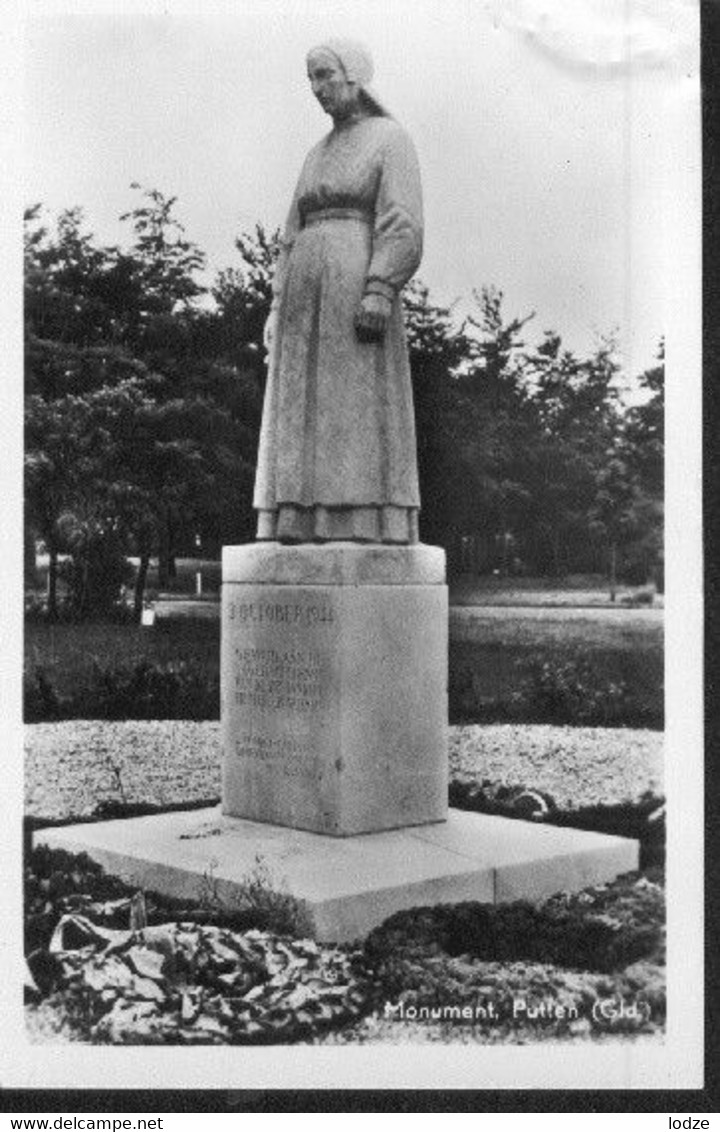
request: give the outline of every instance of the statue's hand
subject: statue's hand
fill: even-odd
[[[378,342],[382,340],[387,328],[392,308],[391,302],[384,296],[376,293],[365,294],[355,320],[356,334],[360,341],[367,342]]]

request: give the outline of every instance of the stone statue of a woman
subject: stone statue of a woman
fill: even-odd
[[[371,57],[361,45],[347,41],[330,41],[310,51],[307,61],[310,84],[324,111],[333,118],[333,128],[310,152],[303,165],[286,226],[273,285],[274,298],[266,332],[269,370],[260,440],[254,505],[258,512],[258,539],[286,542],[352,541],[405,544],[417,542],[418,490],[415,433],[410,373],[399,292],[419,266],[422,249],[422,196],[417,158],[409,135],[388,114],[369,87],[373,72]]]

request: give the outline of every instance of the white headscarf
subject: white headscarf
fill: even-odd
[[[391,117],[370,84],[374,73],[374,67],[371,55],[366,47],[359,41],[331,38],[316,46],[308,53],[308,57],[319,52],[325,52],[334,56],[343,68],[348,81],[357,83],[369,101],[380,116]]]

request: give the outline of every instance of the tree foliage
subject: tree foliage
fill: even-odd
[[[123,551],[141,558],[134,603],[139,613],[150,554],[160,554],[167,563],[176,551],[192,544],[198,535],[212,545],[225,535],[242,537],[248,526],[245,505],[261,398],[255,374],[239,373],[211,332],[198,301],[205,291],[196,277],[205,258],[186,238],[173,214],[174,200],[152,191],[123,219],[131,221],[134,241],[128,250],[97,247],[93,237],[82,232],[82,214],[77,208],[61,215],[53,233],[43,224],[39,206],[26,213],[26,515],[50,551],[50,611],[57,606],[57,557],[61,551],[72,555],[71,577],[78,582],[83,549],[112,538]],[[97,613],[97,601],[76,599],[76,612]]]
[[[140,199],[121,218],[130,228],[125,247],[103,246],[85,229],[82,209],[67,209],[51,225],[39,204],[27,209],[25,242],[26,400],[26,519],[50,552],[50,604],[56,606],[58,554],[71,553],[69,577],[78,612],[91,614],[113,598],[91,579],[104,570],[116,595],[123,575],[107,565],[133,552],[139,559],[134,601],[139,614],[150,556],[158,554],[165,577],[175,553],[193,549],[199,537],[206,551],[253,538],[252,490],[266,372],[262,339],[280,236],[259,226],[236,237],[237,262],[206,284],[204,253],[188,238],[175,212],[176,198],[132,184]],[[662,563],[663,359],[640,377],[641,400],[629,407],[623,403],[615,343],[602,339],[590,357],[581,358],[565,348],[559,333],[547,330],[537,345],[525,342],[534,314],[508,318],[501,290],[487,286],[473,293],[473,307],[462,321],[453,309],[435,305],[423,283],[414,280],[404,291],[403,299],[415,402],[424,541],[446,547],[450,569],[558,574],[602,570],[645,578]]]

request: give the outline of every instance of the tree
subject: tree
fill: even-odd
[[[24,314],[27,333],[40,339],[85,346],[113,340],[112,311],[104,299],[108,278],[112,273],[115,260],[115,249],[100,248],[95,245],[93,235],[82,231],[84,215],[79,207],[66,210],[59,215],[52,235],[42,220],[42,206],[38,203],[25,211],[24,252]]]
[[[664,466],[664,345],[661,341],[658,351],[658,364],[640,375],[639,384],[645,396],[645,400],[630,407],[626,414],[622,440],[622,454],[637,481],[637,498],[635,507],[636,536],[627,550],[627,568],[638,581],[652,578],[661,589],[664,585],[663,554]]]
[[[134,243],[126,250],[97,247],[93,236],[84,233],[79,208],[63,213],[54,231],[42,222],[39,205],[27,211],[26,274],[29,300],[26,307],[27,518],[50,548],[50,608],[57,612],[57,554],[71,545],[74,561],[83,563],[82,593],[89,595],[102,540],[139,555],[134,602],[139,613],[151,554],[160,555],[161,585],[167,577],[175,548],[194,543],[198,532],[209,545],[251,536],[251,496],[264,381],[264,358],[259,344],[278,237],[266,237],[262,229],[237,241],[249,267],[220,277],[214,311],[196,305],[204,290],[197,277],[204,258],[174,217],[174,200],[152,190],[124,219],[133,221]],[[74,474],[83,447],[84,479]],[[85,609],[92,601],[83,597],[75,604]]]
[[[146,202],[121,215],[120,220],[132,219],[136,240],[131,250],[133,259],[143,279],[145,303],[148,311],[173,312],[178,306],[186,307],[205,290],[195,277],[197,272],[204,267],[205,257],[199,247],[186,239],[184,227],[172,213],[177,197],[167,197],[157,190],[145,189],[134,181],[130,187],[141,192]]]
[[[55,404],[45,402],[40,396],[34,395],[26,399],[25,416],[25,462],[24,473],[25,505],[25,524],[43,538],[49,557],[47,600],[49,617],[55,619],[58,612],[57,595],[58,557],[62,547],[58,521],[72,497],[74,478],[73,454],[62,413]]]
[[[449,563],[452,569],[462,535],[462,505],[464,476],[455,439],[458,421],[461,417],[459,393],[454,374],[464,352],[462,333],[454,326],[450,310],[431,303],[427,287],[414,279],[403,291],[403,302],[414,398],[421,505],[420,524],[423,540],[445,546],[449,554]]]
[[[613,339],[602,339],[592,357],[583,360],[562,347],[561,336],[548,331],[536,350],[526,355],[525,378],[536,423],[525,452],[525,471],[532,488],[532,508],[526,532],[528,555],[538,572],[556,575],[595,568],[595,546],[587,537],[589,524],[593,519],[599,480],[610,454],[618,450],[622,419],[618,387],[620,369]]]
[[[132,225],[127,247],[102,247],[85,231],[81,209],[67,209],[51,228],[36,205],[26,213],[26,269],[27,517],[51,550],[49,585],[56,605],[57,555],[70,538],[77,559],[103,538],[140,557],[134,600],[139,613],[151,554],[159,554],[161,585],[165,585],[175,552],[193,547],[198,533],[209,548],[253,537],[252,493],[266,373],[262,336],[272,297],[272,278],[280,237],[259,225],[236,238],[239,264],[220,272],[208,291],[201,276],[205,258],[175,216],[176,198],[134,185],[142,200],[122,217]],[[624,413],[617,390],[619,369],[612,340],[602,341],[586,360],[564,350],[559,334],[548,333],[534,351],[524,347],[524,328],[532,317],[506,318],[502,292],[491,286],[474,293],[476,307],[461,324],[452,309],[435,305],[422,282],[413,281],[403,295],[416,413],[422,537],[447,548],[450,568],[510,569],[517,554],[529,569],[556,574],[595,566],[602,540],[588,540],[588,526],[624,552],[624,569],[633,556],[653,554],[662,503],[662,363],[641,377],[646,401]],[[631,538],[618,528],[624,481],[634,484]]]
[[[73,529],[66,516],[75,515],[86,516],[86,530],[103,528],[103,520],[97,519],[93,496],[102,497],[102,485],[107,481],[110,456],[115,449],[114,421],[102,432],[97,432],[98,411],[103,402],[113,397],[120,406],[131,391],[141,391],[146,401],[151,401],[160,380],[118,346],[80,346],[70,343],[38,339],[30,331],[26,335],[25,379],[26,389],[25,428],[25,523],[45,541],[49,556],[48,585],[48,607],[50,616],[57,616],[58,555],[66,548],[63,533]]]
[[[642,488],[650,497],[661,500],[664,492],[664,383],[665,376],[664,355],[664,342],[660,341],[656,364],[639,376],[639,385],[644,395],[643,401],[632,406],[627,412],[624,433],[624,452],[638,475]]]
[[[589,510],[589,524],[591,532],[603,539],[608,551],[609,596],[612,602],[616,601],[618,549],[635,534],[635,507],[637,500],[636,484],[626,463],[611,450],[606,453],[606,463],[597,473],[595,497]]]
[[[184,388],[192,395],[203,398],[222,408],[225,418],[216,453],[218,475],[224,483],[224,491],[214,495],[215,506],[206,512],[203,526],[210,543],[237,542],[254,537],[255,521],[252,503],[256,461],[266,375],[266,357],[263,342],[263,332],[272,299],[272,276],[280,245],[279,231],[269,233],[259,224],[253,233],[242,233],[235,241],[241,260],[240,265],[220,271],[211,290],[214,305],[194,321],[194,360]]]
[[[127,496],[137,490],[128,473],[130,465],[123,453],[124,439],[151,400],[140,378],[130,378],[80,394],[68,393],[48,401],[35,393],[26,399],[26,504],[28,515],[47,543],[50,559],[48,582],[48,614],[57,616],[57,562],[59,550],[68,550],[74,559],[69,576],[74,613],[83,616],[104,611],[117,599],[124,570],[122,566],[127,548]]]
[[[457,385],[462,408],[456,437],[462,456],[465,480],[463,534],[472,549],[476,568],[509,568],[508,552],[517,532],[525,526],[529,500],[523,469],[528,429],[532,423],[522,379],[522,330],[533,316],[506,321],[502,310],[503,294],[497,288],[487,287],[473,294],[479,312],[469,316],[463,328],[464,356],[457,370]]]

